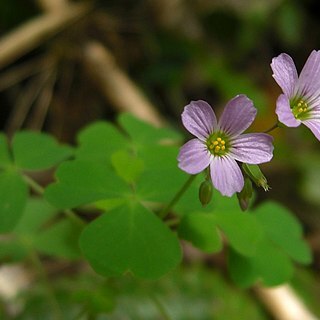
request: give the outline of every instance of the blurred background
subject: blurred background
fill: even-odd
[[[61,141],[75,143],[76,133],[88,123],[101,119],[113,121],[120,112],[128,111],[156,125],[167,123],[179,130],[183,130],[180,120],[182,109],[191,100],[204,99],[219,113],[229,99],[240,93],[245,93],[254,101],[259,113],[251,130],[264,132],[276,122],[275,103],[281,90],[273,79],[270,64],[272,58],[283,52],[292,56],[299,72],[312,50],[320,48],[319,2],[310,0],[303,1],[265,0],[137,0],[79,1],[69,2],[62,0],[0,0],[0,127],[10,137],[19,129],[40,130],[51,133]],[[107,289],[98,277],[79,275],[75,282],[96,284],[102,290],[111,290],[110,298],[99,302],[110,307],[110,315],[98,319],[166,319],[154,305],[162,306],[156,298],[152,299],[145,293],[157,290],[174,319],[273,319],[253,292],[236,289],[226,275],[222,275],[205,262],[184,266],[181,270],[153,284],[127,279],[112,280]],[[274,199],[289,207],[303,224],[306,237],[314,253],[314,263],[307,269],[298,268],[292,284],[313,312],[320,316],[319,302],[320,294],[320,152],[319,143],[306,128],[278,130],[271,132],[275,139],[274,161],[262,167],[272,188],[268,193],[258,191],[257,200]],[[41,291],[34,289],[30,311],[18,319],[44,319],[45,304],[41,302]],[[65,285],[74,286],[68,275],[75,270],[66,267],[66,271],[55,275],[63,300]],[[84,293],[78,298],[88,299]],[[119,303],[113,307],[114,298]],[[45,181],[48,177],[39,177]]]

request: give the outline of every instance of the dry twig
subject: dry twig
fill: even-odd
[[[56,10],[33,19],[0,39],[0,69],[13,62],[36,47],[55,34],[64,28],[85,15],[89,9],[88,5],[79,4],[64,6],[62,10]]]
[[[88,71],[91,75],[103,94],[118,110],[130,112],[134,114],[139,118],[157,126],[163,125],[164,121],[162,117],[142,93],[140,90],[117,65],[113,56],[104,46],[96,42],[86,43],[84,47],[84,61]]]
[[[275,319],[282,320],[320,320],[310,312],[303,303],[293,290],[289,285],[282,285],[282,286],[271,288],[256,287],[255,291],[262,301],[268,308],[273,315]]]

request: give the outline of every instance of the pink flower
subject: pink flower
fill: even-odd
[[[251,100],[244,95],[239,95],[228,102],[218,123],[214,112],[208,103],[201,100],[192,102],[184,108],[182,115],[182,122],[186,129],[196,137],[182,146],[178,155],[179,167],[184,171],[190,174],[196,174],[209,167],[213,186],[220,191],[222,195],[231,196],[236,192],[240,192],[244,185],[244,180],[243,175],[237,161],[252,164],[258,164],[270,161],[273,155],[273,138],[269,135],[262,133],[258,133],[242,134],[252,123],[256,115],[256,111]]]
[[[320,140],[320,51],[316,51],[312,51],[301,72],[299,77],[294,63],[291,57],[284,53],[281,54],[277,57],[272,59],[271,67],[273,71],[273,77],[281,88],[283,92],[277,99],[276,107],[276,111],[279,121],[289,127],[297,127],[302,123],[311,130],[318,140]]]

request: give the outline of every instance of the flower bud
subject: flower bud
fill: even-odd
[[[204,207],[209,204],[212,198],[213,190],[213,186],[211,181],[210,180],[206,180],[202,182],[199,189],[199,199],[201,203]]]
[[[246,211],[247,210],[249,206],[250,200],[253,194],[253,189],[251,180],[247,177],[245,177],[244,182],[244,186],[241,192],[237,193],[237,195],[240,207],[242,211]]]
[[[253,164],[249,164],[243,163],[242,167],[244,171],[252,180],[257,186],[261,187],[266,191],[268,191],[270,188],[267,182],[267,180],[266,178],[261,171],[258,165]]]

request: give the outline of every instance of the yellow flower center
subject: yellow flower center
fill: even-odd
[[[296,119],[301,119],[299,120],[306,118],[307,113],[309,108],[308,104],[302,99],[300,99],[296,102],[292,102],[291,104],[293,115],[294,115]]]
[[[214,135],[216,136],[211,136],[207,141],[207,145],[209,149],[210,152],[215,155],[221,156],[227,153],[227,145],[226,140],[225,138],[218,135],[219,136]]]

